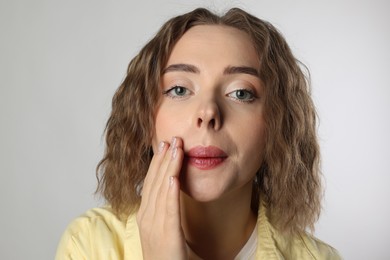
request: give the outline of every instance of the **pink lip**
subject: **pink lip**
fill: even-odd
[[[208,147],[201,146],[197,146],[191,149],[190,149],[186,155],[188,159],[189,164],[199,169],[204,170],[209,170],[215,168],[225,161],[226,158],[228,157],[225,152],[217,147],[213,146],[206,146]]]

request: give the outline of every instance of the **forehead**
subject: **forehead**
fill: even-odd
[[[232,27],[220,25],[199,25],[191,28],[181,37],[174,47],[168,61],[168,65],[174,63],[183,62],[202,63],[202,59],[205,62],[214,62],[217,56],[217,62],[227,63],[231,65],[242,65],[258,67],[259,63],[259,59],[255,48],[252,41],[247,33],[238,29]]]

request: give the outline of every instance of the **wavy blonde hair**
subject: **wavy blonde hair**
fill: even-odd
[[[265,105],[266,143],[264,161],[257,174],[252,197],[252,208],[256,211],[259,205],[259,196],[267,205],[274,225],[280,230],[294,233],[303,231],[307,227],[312,228],[319,216],[321,207],[321,183],[319,167],[319,148],[316,135],[316,113],[310,94],[309,85],[299,63],[295,58],[283,37],[274,26],[237,8],[230,9],[225,15],[219,16],[203,8],[198,8],[191,12],[173,18],[166,22],[155,36],[144,46],[136,57],[129,64],[126,77],[114,95],[112,103],[112,111],[106,126],[106,147],[104,156],[97,168],[98,186],[97,191],[101,193],[119,216],[124,216],[137,210],[141,200],[136,191],[142,183],[153,155],[151,145],[154,129],[155,112],[158,107],[160,97],[159,84],[162,71],[175,44],[186,31],[197,25],[221,25],[234,27],[245,32],[250,36],[257,51],[260,62],[259,73],[265,85]]]

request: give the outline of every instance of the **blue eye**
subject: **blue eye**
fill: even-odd
[[[182,98],[188,96],[190,93],[190,91],[186,88],[182,86],[175,86],[163,92],[163,94],[172,98]]]
[[[173,93],[174,91],[175,95],[180,96],[184,96],[186,94],[187,90],[186,88],[179,86],[177,86],[173,88]]]
[[[238,89],[228,94],[228,96],[234,99],[236,99],[240,101],[241,102],[252,102],[255,98],[255,96],[253,92],[248,90],[242,89]]]

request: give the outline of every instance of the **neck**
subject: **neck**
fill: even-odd
[[[181,195],[181,206],[182,226],[188,244],[193,251],[200,257],[204,259],[233,259],[245,244],[249,238],[256,224],[256,215],[252,212],[251,207],[252,183],[248,183],[247,187],[234,191],[215,201],[207,202],[202,202],[196,201],[182,192]]]

